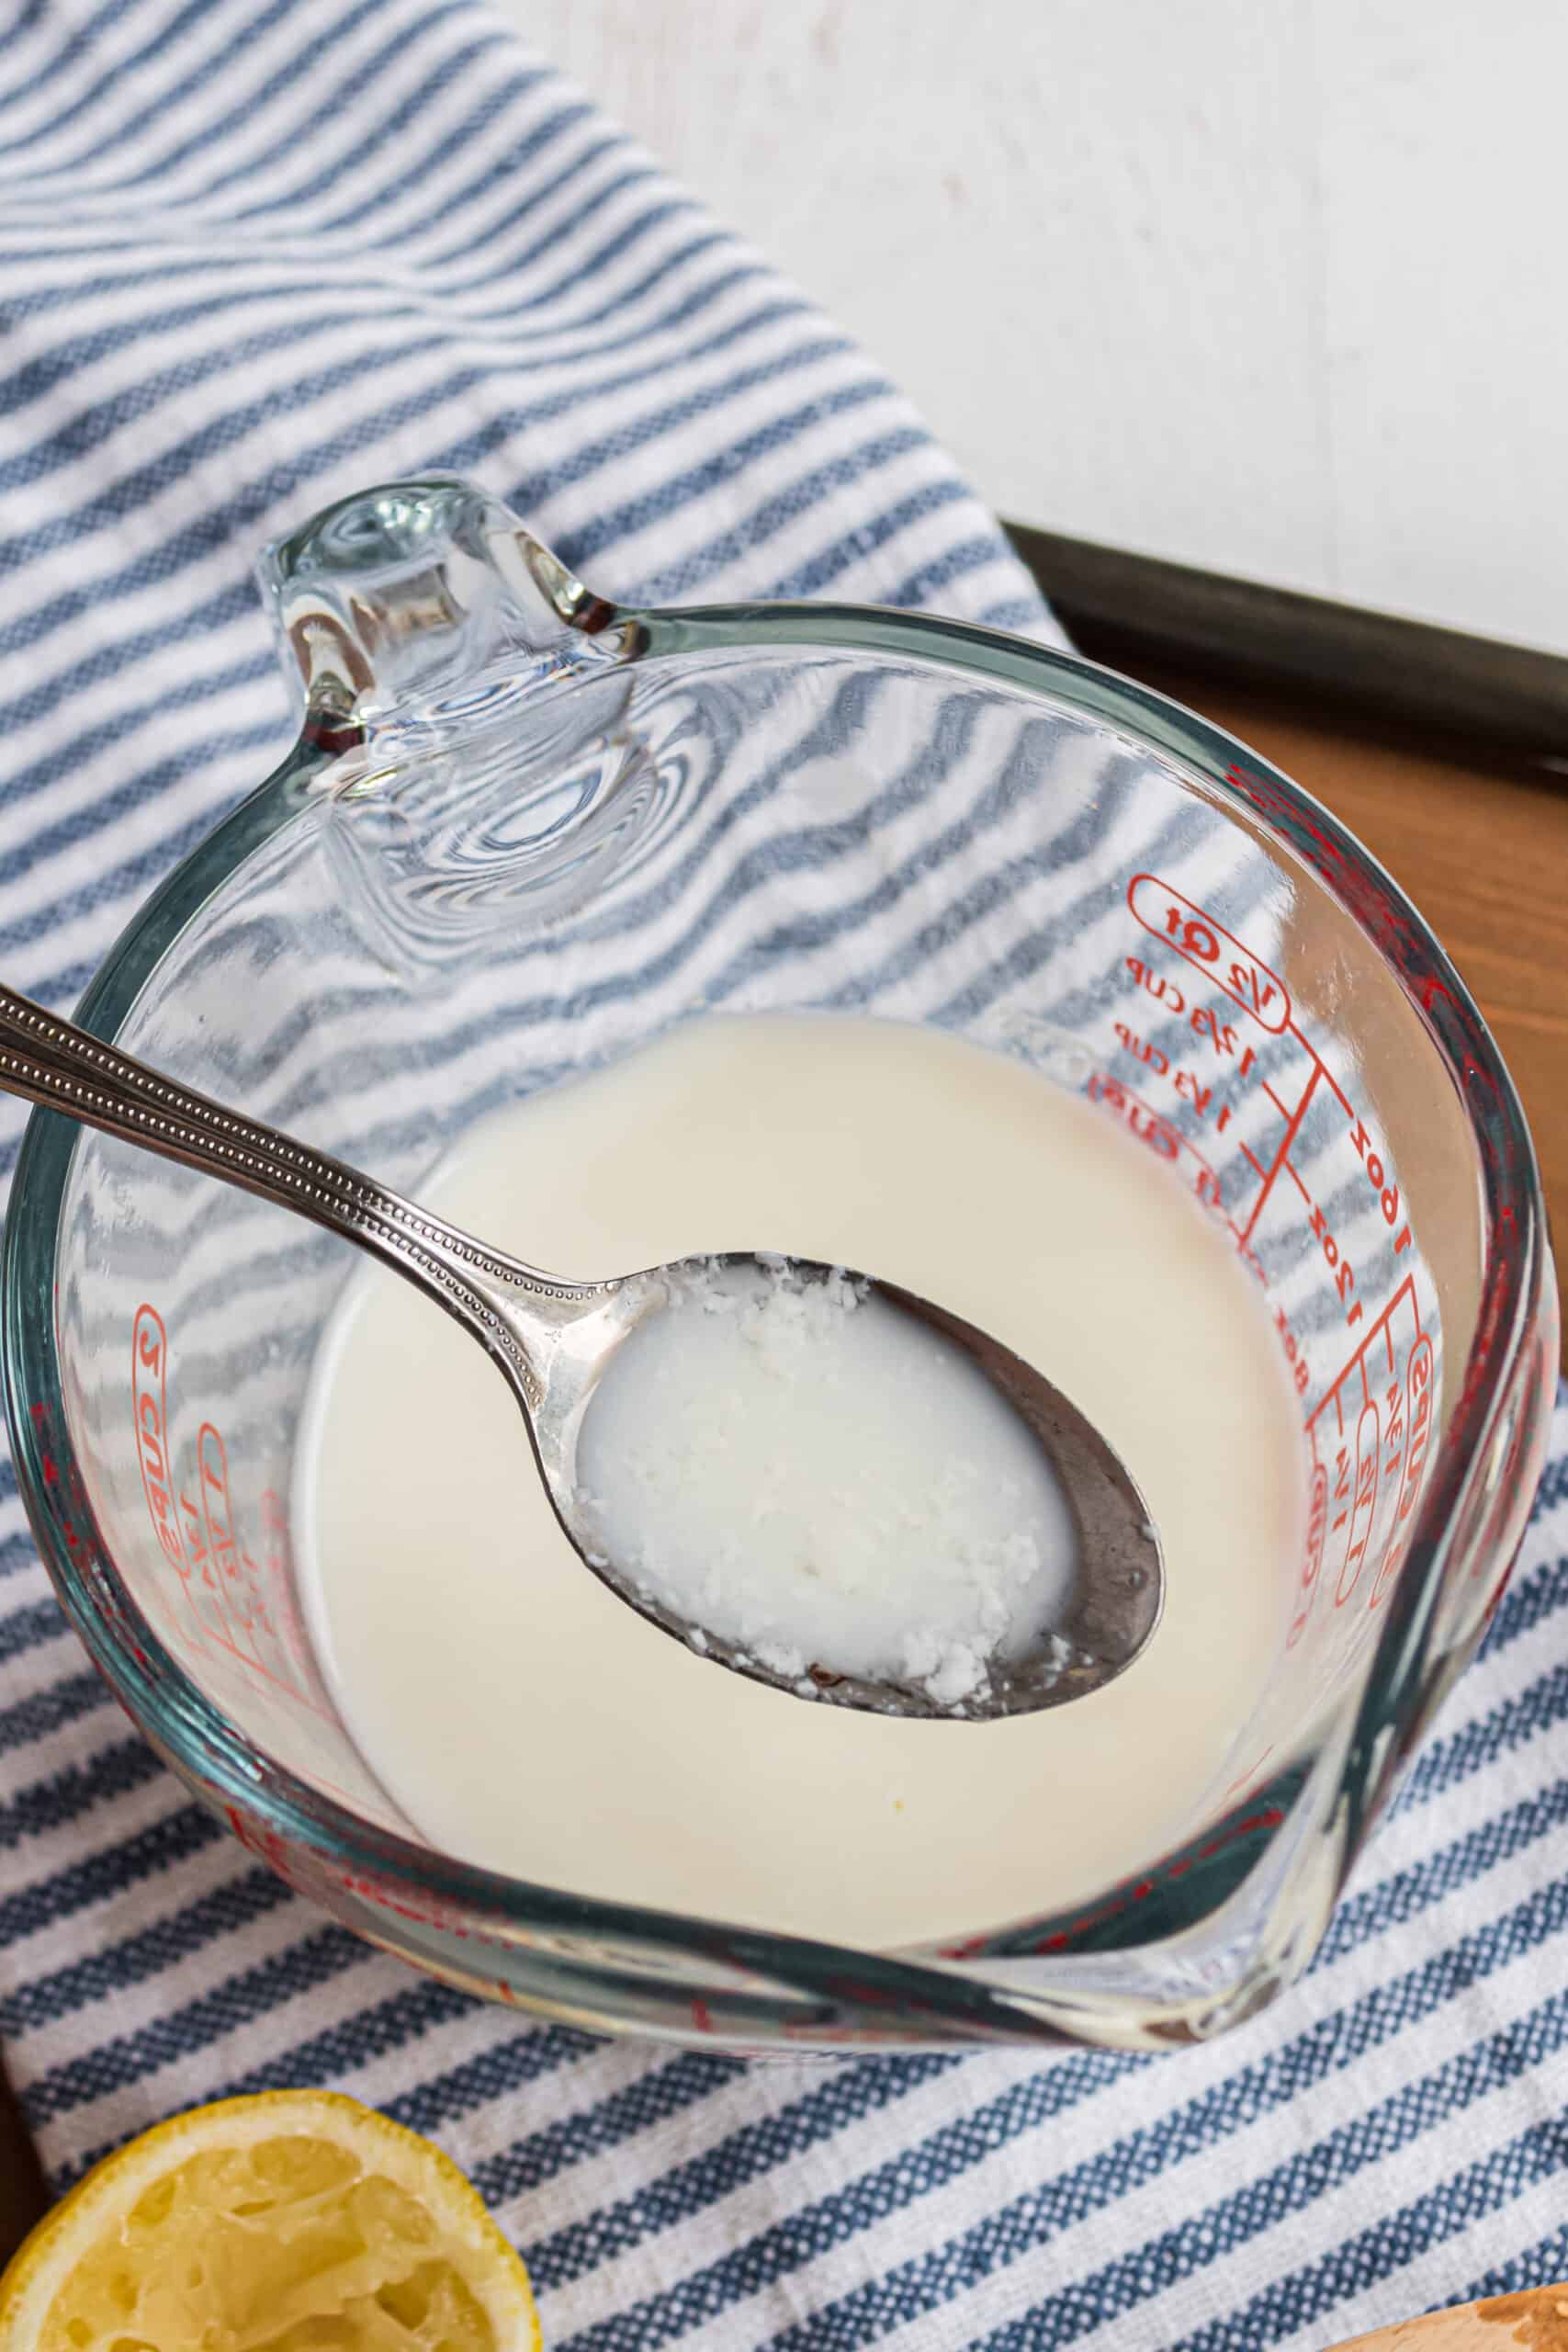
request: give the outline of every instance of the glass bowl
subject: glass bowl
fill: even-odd
[[[811,604],[627,612],[592,594],[500,504],[459,481],[432,477],[347,499],[267,553],[262,576],[305,707],[292,753],[149,901],[91,986],[79,1016],[102,1036],[418,1195],[422,1179],[488,1111],[620,1055],[694,1012],[836,1009],[957,1032],[1092,1100],[1225,1225],[1266,1296],[1311,1449],[1311,1519],[1278,1665],[1184,1841],[1084,1902],[1043,1881],[1030,1917],[937,1948],[875,1952],[585,1897],[471,1867],[423,1843],[366,1769],[316,1671],[296,1587],[289,1528],[292,1457],[313,1353],[355,1253],[246,1196],[41,1113],[28,1126],[6,1234],[4,1360],[21,1490],[63,1605],[110,1685],[157,1750],[248,1848],[349,1927],[435,1975],[570,2025],[763,2051],[1077,2040],[1142,2048],[1207,2036],[1254,2012],[1306,1966],[1356,1853],[1503,1587],[1542,1462],[1559,1339],[1540,1181],[1517,1096],[1473,1002],[1423,920],[1349,834],[1290,781],[1199,717],[1084,662],[989,630],[897,613]]]

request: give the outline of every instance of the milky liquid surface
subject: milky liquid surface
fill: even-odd
[[[617,1600],[573,1555],[543,1498],[516,1405],[480,1349],[409,1284],[373,1265],[355,1280],[322,1344],[300,1451],[294,1519],[308,1611],[324,1673],[367,1763],[423,1837],[450,1853],[558,1889],[876,1947],[941,1940],[1073,1904],[1159,1856],[1222,1788],[1233,1742],[1277,1658],[1305,1513],[1303,1433],[1267,1306],[1228,1240],[1152,1154],[1098,1110],[1008,1058],[934,1031],[845,1016],[757,1015],[695,1020],[610,1068],[524,1102],[477,1127],[421,1193],[442,1215],[525,1259],[588,1277],[712,1251],[765,1249],[862,1268],[942,1303],[1039,1365],[1102,1430],[1144,1491],[1166,1551],[1168,1607],[1148,1650],[1122,1678],[1068,1708],[995,1722],[905,1721],[822,1706],[740,1677],[686,1650]]]

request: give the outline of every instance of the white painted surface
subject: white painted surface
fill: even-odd
[[[529,34],[880,356],[1004,513],[1070,533],[1568,650],[1568,6],[1551,0],[505,0]]]

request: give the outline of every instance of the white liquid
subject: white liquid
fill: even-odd
[[[1044,1655],[1073,1584],[1077,1540],[1069,1508],[1038,1442],[987,1375],[961,1350],[843,1272],[808,1279],[787,1265],[707,1267],[671,1276],[670,1302],[646,1317],[611,1361],[588,1409],[578,1447],[579,1491],[593,1553],[610,1561],[688,1624],[717,1635],[815,1696],[808,1668],[918,1685],[939,1705],[960,1707],[987,1691],[992,1661]]]
[[[1120,1679],[1071,1707],[990,1723],[897,1720],[819,1705],[738,1676],[686,1650],[615,1599],[573,1555],[544,1502],[515,1404],[478,1346],[406,1283],[374,1267],[356,1282],[321,1351],[295,1513],[310,1617],[324,1672],[368,1764],[427,1838],[458,1856],[564,1890],[875,1947],[945,1939],[1072,1904],[1153,1860],[1193,1824],[1278,1655],[1305,1512],[1302,1431],[1267,1308],[1221,1227],[1203,1217],[1162,1164],[1100,1112],[1006,1058],[928,1030],[834,1015],[695,1021],[613,1068],[526,1102],[477,1129],[423,1195],[446,1216],[523,1257],[587,1277],[709,1251],[762,1248],[862,1268],[942,1303],[1044,1369],[1115,1447],[1147,1498],[1167,1557],[1167,1611],[1150,1647]]]

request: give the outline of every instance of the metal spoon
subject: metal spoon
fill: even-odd
[[[667,1304],[670,1279],[698,1265],[777,1266],[776,1252],[695,1260],[592,1283],[570,1283],[511,1259],[328,1156],[193,1091],[0,985],[0,1087],[294,1211],[374,1255],[423,1289],[489,1351],[520,1404],[554,1514],[581,1559],[626,1604],[682,1642],[701,1631],[706,1657],[761,1681],[794,1690],[799,1678],[773,1671],[739,1647],[689,1623],[592,1551],[594,1534],[578,1522],[577,1437],[601,1374],[637,1323]],[[1148,1642],[1164,1606],[1164,1563],[1143,1498],[1111,1446],[1057,1389],[998,1341],[915,1294],[855,1273],[878,1297],[934,1330],[979,1366],[1043,1448],[1075,1513],[1081,1564],[1066,1618],[1051,1631],[1068,1645],[1066,1659],[1043,1637],[1042,1655],[993,1665],[988,1689],[948,1708],[917,1685],[837,1674],[827,1660],[809,1670],[820,1700],[862,1710],[911,1716],[992,1718],[1049,1708],[1083,1696],[1123,1672]],[[793,1259],[796,1274],[825,1279],[834,1270]]]

